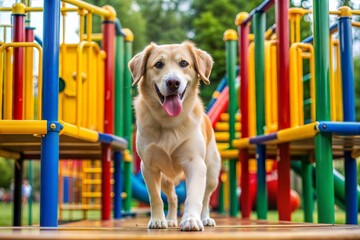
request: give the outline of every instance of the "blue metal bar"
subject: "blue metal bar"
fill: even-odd
[[[267,212],[268,208],[267,204],[267,195],[266,174],[266,146],[264,145],[258,145],[256,146],[257,164],[257,195],[256,199],[257,203],[257,215],[258,219],[267,219]],[[260,209],[263,208],[265,209]]]
[[[329,29],[330,33],[328,34],[331,34],[337,31],[338,29],[338,24],[336,23],[332,25],[331,25]],[[301,42],[303,43],[313,43],[313,36],[313,35],[306,38]]]
[[[255,13],[262,13],[266,12],[274,5],[275,1],[276,0],[266,0],[259,5],[259,6],[252,10],[248,16],[242,23],[242,24],[246,24],[250,22],[251,22],[252,19]]]
[[[35,40],[41,47],[43,44],[43,43],[41,39],[38,35],[35,35]]]
[[[48,121],[48,125],[58,121],[58,94],[59,86],[58,82],[59,56],[59,44],[60,22],[60,0],[44,0],[44,8],[43,21],[44,25],[43,32],[44,39],[43,46],[43,82],[42,109],[43,119]],[[41,157],[41,167],[40,212],[40,227],[57,227],[58,212],[58,172],[59,150],[59,131],[52,131],[50,127],[46,136],[42,138]]]
[[[114,167],[113,165],[114,171],[114,187],[113,192],[114,190],[114,198],[113,202],[114,206],[114,219],[120,219],[122,216],[121,212],[122,208],[122,196],[121,196],[123,189],[122,171],[121,168],[123,158],[122,153],[123,152],[114,152]]]
[[[320,132],[325,133],[334,133],[332,134],[347,136],[360,135],[360,123],[358,122],[336,122],[320,121],[318,127]]]
[[[271,134],[256,136],[258,137],[253,137],[249,139],[250,144],[259,144],[263,143],[267,141],[276,140],[277,138],[277,133],[271,133]]]
[[[354,71],[352,53],[353,49],[351,17],[347,16],[341,16],[339,19],[339,29],[340,49],[341,69],[343,92],[343,107],[344,121],[355,121],[355,96],[354,75]],[[347,150],[344,154],[345,158],[345,195],[346,217],[346,224],[357,224],[358,220],[357,187],[357,171],[356,160],[351,157],[351,152]]]

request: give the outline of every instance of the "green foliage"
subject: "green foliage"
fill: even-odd
[[[147,41],[145,30],[146,30],[145,20],[142,16],[140,12],[137,11],[132,7],[134,3],[132,0],[123,1],[115,0],[84,0],[97,6],[111,5],[115,9],[117,13],[117,17],[119,18],[121,23],[124,28],[129,28],[134,34],[134,52],[138,51],[144,47]],[[94,25],[93,32],[101,32],[101,19],[98,17],[94,17]]]
[[[186,13],[180,10],[182,1],[176,0],[165,0],[157,1],[141,0],[137,0],[137,4],[138,4],[140,8],[140,12],[143,18],[146,19],[146,27],[145,32],[147,40],[155,42],[159,44],[172,43],[177,43],[186,40],[186,29],[184,28],[184,24],[186,17]]]
[[[0,158],[0,188],[1,188],[9,189],[9,185],[10,186],[13,174],[13,161],[2,158]]]

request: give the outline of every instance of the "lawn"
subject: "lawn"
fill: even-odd
[[[6,203],[0,202],[0,226],[12,226],[12,215],[13,207],[12,203]],[[74,220],[82,220],[82,211],[72,211],[74,212],[64,211],[64,219],[67,220],[73,219]],[[34,203],[32,211],[32,225],[39,225],[39,218],[40,214],[39,207],[39,203]],[[336,210],[335,218],[336,224],[345,224],[345,212],[341,210]],[[292,221],[297,222],[304,222],[303,211],[301,210],[296,210],[292,215]],[[28,205],[24,205],[22,215],[22,225],[28,225]],[[88,219],[93,219],[95,220],[100,219],[100,211],[88,211]],[[278,215],[276,211],[269,211],[268,216],[268,220],[273,221],[278,221]],[[256,219],[256,212],[252,212],[252,219]],[[317,215],[315,210],[314,217],[314,221],[317,222]],[[359,223],[360,221],[360,214],[359,216]]]

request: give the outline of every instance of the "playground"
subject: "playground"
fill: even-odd
[[[121,18],[112,6],[96,6],[81,0],[45,0],[41,8],[17,2],[10,7],[0,7],[0,13],[11,13],[11,25],[0,24],[4,31],[4,40],[0,39],[0,157],[14,161],[12,203],[8,205],[1,203],[1,207],[11,206],[12,227],[0,227],[0,239],[195,239],[359,239],[360,188],[357,178],[357,159],[360,155],[360,123],[356,122],[355,103],[359,96],[355,95],[353,44],[353,29],[360,27],[354,16],[360,16],[360,10],[344,6],[335,11],[329,11],[329,1],[313,1],[313,9],[291,8],[289,1],[266,0],[250,12],[238,11],[233,29],[225,29],[219,41],[225,41],[226,74],[219,83],[206,109],[212,125],[222,160],[219,185],[211,198],[212,217],[218,222],[215,228],[206,227],[204,232],[180,232],[179,228],[159,229],[146,229],[149,218],[149,195],[140,171],[140,160],[136,152],[132,99],[136,92],[127,65],[133,54],[134,33],[121,25]],[[34,224],[32,214],[32,197],[24,204],[22,184],[28,181],[24,176],[25,166],[30,169],[27,175],[32,186],[32,162],[39,162],[40,170],[39,210],[39,222]],[[80,23],[77,43],[66,42],[67,17],[73,12]],[[313,17],[313,35],[301,39],[300,20],[307,16]],[[42,39],[31,24],[30,15],[35,12],[44,14]],[[186,196],[186,185],[184,181],[176,188],[180,217]],[[266,14],[274,8],[277,13],[271,27],[266,29]],[[291,186],[291,172],[301,180],[301,193]],[[94,19],[101,19],[101,32],[94,32]],[[343,164],[345,173],[341,174],[334,167],[335,162]],[[329,26],[329,15],[337,16],[337,22]],[[302,219],[294,222],[293,213],[302,215]],[[11,41],[6,41],[7,29],[11,29]],[[24,226],[25,208],[28,221]],[[345,218],[339,222],[339,211]],[[0,219],[8,215],[0,211]],[[167,204],[166,196],[162,194],[163,202]]]

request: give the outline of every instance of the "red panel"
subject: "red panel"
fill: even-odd
[[[113,123],[114,116],[114,70],[115,54],[114,56],[115,50],[115,29],[114,22],[104,22],[102,26],[103,36],[103,41],[102,43],[103,49],[106,53],[105,66],[105,95],[104,93],[105,100],[104,105],[105,103],[104,110],[104,133],[114,133],[114,121]]]
[[[19,120],[23,119],[23,92],[24,86],[23,88],[24,74],[24,48],[14,48],[13,76],[13,119]],[[25,27],[24,23],[25,17],[24,15],[13,15],[13,20],[14,24],[13,31],[13,42],[25,42]]]
[[[284,143],[278,145],[280,157],[280,161],[278,161],[278,195],[277,199],[278,203],[279,220],[286,221],[291,221],[291,204],[290,191],[291,193],[290,186],[290,166],[289,149],[289,145],[288,143]]]
[[[105,82],[104,87],[105,91],[104,96],[104,132],[110,134],[114,133],[114,82],[115,42],[115,29],[114,22],[108,21],[104,21],[102,25],[102,30],[103,36],[102,47],[106,54],[105,63]],[[112,155],[111,146],[108,144],[103,144],[102,149],[102,220],[110,220],[111,216],[111,182],[110,184],[111,176],[111,161]]]
[[[278,109],[279,129],[290,128],[290,115],[289,82],[289,27],[288,16],[289,0],[276,0],[276,22],[277,26],[276,31],[278,39],[278,63],[277,67],[278,79]],[[278,198],[279,220],[291,221],[290,185],[290,164],[289,145],[286,143],[278,146],[280,158],[278,165]]]
[[[238,27],[239,37],[239,52],[240,74],[240,100],[239,98],[241,117],[241,134],[243,138],[249,136],[249,118],[248,114],[249,114],[248,108],[249,104],[248,99],[249,99],[248,86],[248,63],[249,29],[249,24],[243,24]],[[249,171],[249,162],[248,149],[243,149],[240,153],[241,173],[240,182],[242,192],[240,197],[240,201],[241,213],[243,218],[249,218],[251,213],[251,197]]]
[[[102,211],[101,209],[102,216],[102,220],[110,220],[111,218],[111,205],[112,207],[111,200],[111,173],[110,171],[111,167],[111,163],[112,153],[111,146],[108,144],[103,144],[102,147],[102,181],[101,185],[102,189],[102,193],[101,197],[102,203]]]

